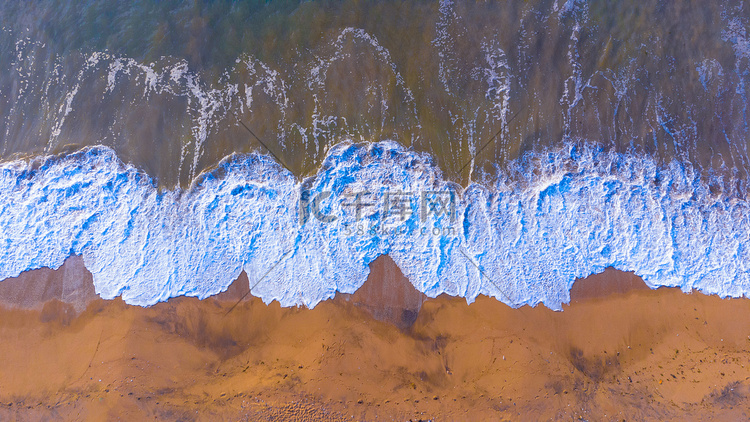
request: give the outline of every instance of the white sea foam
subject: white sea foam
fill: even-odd
[[[567,301],[573,281],[611,266],[641,275],[650,286],[677,286],[725,296],[742,296],[750,293],[750,210],[744,197],[723,189],[725,185],[704,183],[693,169],[674,162],[663,168],[647,157],[617,154],[570,146],[560,150],[527,155],[491,186],[472,184],[465,189],[444,180],[429,155],[410,151],[393,142],[369,144],[341,144],[332,148],[317,175],[300,182],[266,156],[229,157],[218,170],[200,177],[190,188],[158,192],[149,176],[122,162],[107,147],[96,147],[68,156],[0,164],[0,280],[42,266],[57,268],[70,254],[82,254],[99,294],[108,299],[120,295],[128,303],[146,306],[179,295],[206,297],[224,290],[244,270],[249,274],[253,294],[267,302],[278,300],[283,306],[302,305],[311,307],[339,292],[353,292],[366,280],[369,263],[381,254],[389,254],[418,289],[433,297],[443,292],[472,300],[480,294],[491,295],[513,306],[542,303],[556,310]],[[444,208],[424,206],[432,200],[442,195]],[[451,219],[451,197],[456,210]]]

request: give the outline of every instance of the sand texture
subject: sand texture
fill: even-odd
[[[48,275],[70,273],[71,259],[59,271],[38,270],[24,275],[26,282],[0,289],[5,304],[0,313],[0,420],[248,420],[252,421],[407,420],[743,420],[750,415],[750,300],[728,300],[671,289],[648,290],[637,277],[611,270],[590,280],[576,282],[572,304],[559,313],[543,307],[512,309],[486,296],[469,305],[461,298],[426,299],[415,292],[389,259],[379,260],[365,286],[353,295],[341,295],[312,309],[269,307],[247,293],[248,283],[244,274],[225,292],[210,299],[176,298],[146,309],[96,298],[79,312],[82,294],[37,294],[38,302],[12,307],[6,302],[24,291],[39,291],[38,283],[54,280],[45,290],[52,291],[67,279]]]

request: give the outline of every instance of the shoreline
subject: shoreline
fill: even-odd
[[[227,163],[188,192],[178,189],[159,193],[146,174],[122,160],[109,148],[53,160],[41,167],[7,164],[3,179],[9,213],[0,217],[0,227],[10,234],[0,255],[0,278],[14,277],[31,268],[59,267],[67,256],[85,254],[102,298],[122,297],[126,303],[147,306],[184,293],[204,299],[225,289],[244,270],[266,280],[252,291],[266,302],[277,300],[285,306],[305,305],[309,308],[339,292],[352,292],[366,280],[370,259],[389,253],[420,290],[433,297],[442,293],[465,296],[471,301],[481,294],[494,296],[514,306],[543,304],[556,310],[569,301],[569,291],[575,280],[612,266],[637,273],[652,286],[676,286],[734,298],[750,295],[746,250],[736,245],[750,242],[748,203],[728,190],[716,190],[690,168],[676,164],[661,168],[650,156],[628,155],[584,145],[551,152],[548,160],[534,153],[512,166],[520,179],[504,178],[473,183],[465,189],[445,179],[431,155],[414,151],[392,140],[363,144],[342,143],[327,151],[326,166],[302,184],[274,161],[263,159]],[[384,227],[400,229],[394,233],[381,233]],[[30,203],[29,210],[11,204]],[[379,232],[366,236],[368,226]]]
[[[468,306],[463,298],[442,296],[431,300],[409,293],[400,273],[381,260],[360,295],[340,295],[313,308],[282,308],[245,295],[248,283],[240,278],[225,293],[203,300],[181,297],[146,308],[128,305],[120,300],[93,299],[80,313],[71,310],[72,305],[53,298],[35,309],[0,309],[0,354],[6,358],[0,366],[0,417],[14,419],[56,418],[94,420],[104,418],[275,420],[302,417],[312,420],[406,420],[549,419],[578,418],[602,420],[746,418],[750,413],[750,301],[684,293],[677,289],[629,288],[617,280],[633,278],[620,272],[599,275],[612,283],[605,294],[591,295],[593,289],[576,287],[577,297],[559,313],[540,306],[514,309],[484,295]],[[418,307],[413,323],[404,325],[393,310]],[[389,299],[385,293],[402,289]]]

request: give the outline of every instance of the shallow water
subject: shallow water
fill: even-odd
[[[3,254],[0,277],[12,277],[27,269],[60,265],[70,254],[82,254],[94,277],[98,293],[144,305],[179,295],[208,296],[224,289],[243,269],[260,284],[253,293],[267,300],[311,306],[339,291],[352,292],[366,279],[368,264],[383,252],[391,255],[418,289],[432,296],[445,292],[471,299],[486,293],[512,305],[543,303],[556,309],[568,300],[572,281],[611,266],[640,275],[652,286],[667,285],[733,296],[750,293],[747,243],[748,81],[750,70],[749,12],[746,3],[569,1],[478,3],[439,2],[275,3],[79,3],[51,1],[25,7],[8,1],[0,6],[0,135]],[[426,200],[447,199],[451,214],[425,213]],[[369,195],[367,214],[345,208]]]
[[[546,146],[581,140],[621,152],[645,153],[669,161],[674,157],[697,166],[746,175],[747,149],[748,8],[743,2],[571,2],[511,2],[480,4],[420,2],[405,4],[392,2],[231,4],[215,2],[186,5],[173,2],[123,4],[52,1],[26,7],[10,1],[2,6],[1,77],[2,155],[52,153],[100,143],[114,148],[120,157],[156,177],[161,185],[184,184],[228,154],[263,149],[237,122],[242,120],[297,173],[313,174],[329,147],[346,139],[361,141],[392,140],[433,154],[452,179],[466,181],[471,167],[455,175],[479,147],[499,132],[497,139],[477,159],[477,169],[493,173],[493,166]]]

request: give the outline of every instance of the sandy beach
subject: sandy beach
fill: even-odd
[[[750,416],[750,302],[667,289],[649,290],[636,276],[611,270],[575,283],[572,303],[559,313],[543,307],[512,309],[492,298],[481,297],[469,306],[463,298],[425,298],[410,287],[393,263],[379,258],[365,286],[353,295],[341,295],[310,310],[267,305],[248,294],[245,274],[224,293],[208,299],[178,298],[146,308],[91,297],[92,286],[81,283],[71,292],[69,283],[82,275],[70,259],[59,271],[37,270],[4,284],[0,294],[5,299],[34,280],[47,285],[39,303],[5,304],[0,313],[0,419],[9,420],[328,420],[740,420]],[[400,295],[379,294],[396,290]]]
[[[39,2],[0,1],[0,421],[727,421],[750,420],[750,1],[641,0],[633,1],[516,0],[497,2],[423,1],[169,1],[54,0]]]

